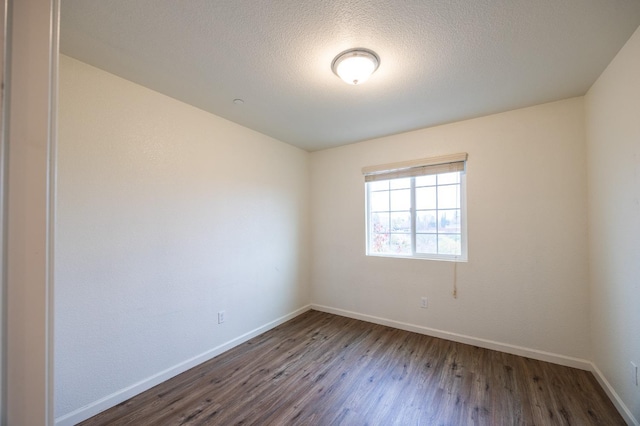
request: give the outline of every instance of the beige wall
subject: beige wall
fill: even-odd
[[[8,155],[3,160],[7,166],[6,197],[6,276],[6,316],[6,349],[6,411],[2,413],[2,423],[10,425],[50,425],[52,393],[50,389],[52,378],[50,342],[50,289],[51,253],[49,245],[51,235],[50,218],[50,200],[54,165],[52,161],[53,135],[51,123],[55,123],[55,93],[57,46],[55,42],[57,2],[48,0],[21,0],[12,2],[8,10],[9,28],[10,71],[7,89],[9,93],[7,132]]]
[[[588,359],[588,310],[586,186],[583,99],[576,98],[312,153],[312,302],[318,305],[388,321],[395,325],[408,324],[448,333],[473,337],[478,344],[494,347],[490,342],[527,348],[573,358]],[[454,262],[372,257],[365,256],[365,194],[361,167],[468,151],[467,178],[468,244],[469,262],[457,264],[458,299],[452,298]],[[420,296],[429,297],[429,309],[420,309]]]
[[[625,404],[636,423],[640,422],[640,388],[632,383],[631,361],[640,367],[640,28],[635,33],[586,95],[588,161],[590,274],[591,288],[591,342],[594,361],[621,401]]]
[[[69,58],[61,55],[60,82],[55,281],[56,417],[69,424],[131,396],[128,387],[139,391],[219,352],[219,348],[304,307],[308,302],[308,153]],[[226,310],[226,323],[218,325],[216,312]]]
[[[318,306],[428,332],[435,331],[507,350],[523,348],[561,362],[594,360],[611,394],[632,422],[640,417],[638,389],[631,384],[629,361],[640,365],[639,246],[640,131],[638,125],[640,36],[637,32],[584,99],[577,98],[383,138],[309,154],[68,58],[62,58],[61,143],[56,251],[56,374],[57,415],[69,423],[124,398],[123,386],[165,371],[177,372],[189,357],[198,358],[311,302]],[[463,151],[469,153],[468,174],[469,262],[457,264],[458,299],[452,297],[454,263],[365,256],[363,166]],[[218,327],[215,314],[225,308],[228,323]],[[419,309],[420,296],[429,296],[429,309]],[[159,358],[140,357],[149,350],[164,352]],[[108,397],[106,406],[95,405],[101,396]],[[306,280],[311,265],[311,294]],[[244,173],[235,166],[253,165]]]
[[[5,172],[6,170],[5,161],[7,153],[6,146],[6,137],[5,133],[6,125],[5,120],[6,104],[6,89],[7,85],[5,69],[5,53],[6,49],[5,24],[5,18],[6,0],[4,0],[0,5],[0,80],[2,84],[0,90],[0,157],[2,160],[0,162],[0,242],[0,282],[0,423],[5,422],[6,402],[6,374],[5,370],[6,330],[5,324],[6,302],[5,290],[6,284],[4,279],[6,267],[5,262],[5,244],[4,244],[6,232],[5,226],[5,207],[6,181]]]

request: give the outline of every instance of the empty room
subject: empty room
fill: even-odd
[[[557,425],[640,425],[640,0],[326,1],[7,0],[3,159],[2,423],[10,425]]]

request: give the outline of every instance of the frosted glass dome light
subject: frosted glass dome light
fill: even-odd
[[[332,71],[348,84],[355,85],[360,84],[366,81],[378,67],[380,62],[378,57],[374,52],[367,49],[358,48],[345,51],[336,56],[332,63]]]

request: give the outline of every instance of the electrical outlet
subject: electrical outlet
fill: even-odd
[[[218,312],[218,324],[221,324],[225,322],[225,311],[222,311]]]
[[[421,300],[421,308],[425,309],[428,308],[428,301],[427,297],[422,297]]]
[[[638,368],[636,364],[633,362],[631,362],[631,374],[632,382],[635,386],[639,386]]]

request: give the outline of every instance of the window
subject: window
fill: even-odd
[[[367,234],[367,255],[425,258],[429,259],[466,261],[467,254],[466,245],[465,188],[466,179],[465,170],[467,154],[458,154],[450,156],[364,168],[366,191]]]

